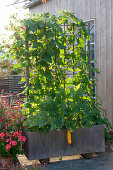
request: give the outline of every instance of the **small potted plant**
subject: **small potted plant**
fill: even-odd
[[[22,136],[22,131],[18,131],[14,132],[6,133],[1,132],[0,135],[0,154],[1,166],[3,167],[7,167],[8,169],[9,165],[10,167],[11,161],[16,159],[16,155],[18,154],[22,154],[23,152],[22,148],[22,144],[26,141],[26,137],[24,136]]]
[[[13,94],[6,95],[6,93],[4,97],[3,93],[0,97],[0,167],[7,168],[9,167],[13,160],[16,160],[16,155],[18,154],[22,154],[23,152],[22,146],[25,141],[26,141],[26,137],[22,135],[23,128],[22,126],[23,118],[20,107],[21,102],[20,101],[16,101],[16,106],[13,105],[13,101],[15,100],[11,100],[10,105],[9,103],[9,99],[8,101],[9,95],[12,99]]]

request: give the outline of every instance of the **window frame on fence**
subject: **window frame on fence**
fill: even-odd
[[[87,53],[89,49],[89,54],[88,54],[90,66],[89,65],[90,69],[89,67],[90,73],[89,72],[90,80],[94,83],[93,88],[93,93],[94,91],[93,96],[95,99],[96,87],[95,83],[96,81],[96,72],[91,70],[94,70],[96,67],[96,62],[95,64],[96,58],[96,51],[95,36],[95,19],[89,19],[91,20],[87,20],[83,21],[86,25],[88,32],[90,36],[90,39],[88,43],[88,40],[85,40],[85,48]],[[71,78],[75,76],[77,74],[75,71],[73,75],[73,73],[68,73],[68,72],[66,73],[67,77],[66,75],[67,78],[71,77]],[[67,26],[63,25],[62,24],[62,28],[65,32],[65,27]],[[71,88],[71,84],[70,82],[70,86]],[[92,48],[93,50],[90,49]],[[91,28],[93,29],[90,29]],[[79,30],[78,31],[79,33]],[[91,35],[92,34],[94,35]],[[93,60],[95,61],[92,61]]]
[[[94,69],[96,68],[96,62],[95,64],[96,59],[96,44],[95,39],[96,41],[95,36],[96,29],[95,24],[95,19],[91,19],[89,20],[85,20],[84,22],[88,27],[88,32],[90,36],[89,47],[87,47],[88,46],[88,42],[85,42],[86,48],[86,52],[88,49],[89,48],[90,54],[89,56],[90,66],[92,65],[94,66],[92,68],[90,67],[90,79],[92,82],[93,80],[95,84],[96,78],[96,72],[95,71],[92,73],[92,69]],[[93,26],[93,35],[94,33],[93,38],[93,42],[91,39],[91,32],[90,27],[91,29],[91,23]],[[92,59],[95,60],[95,61],[91,61],[91,46],[93,46],[93,52],[92,52],[94,56],[93,57]],[[96,89],[96,85],[94,85],[93,88],[94,95],[95,97]],[[92,74],[95,74],[93,76],[92,78]]]

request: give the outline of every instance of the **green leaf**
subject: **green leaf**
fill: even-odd
[[[22,77],[21,82],[25,82],[26,81],[25,77]]]
[[[6,56],[5,55],[1,55],[0,59],[2,60],[5,59]]]
[[[20,64],[18,63],[17,62],[14,66],[14,68],[20,68]]]
[[[59,161],[62,161],[62,157],[61,158],[60,156]]]

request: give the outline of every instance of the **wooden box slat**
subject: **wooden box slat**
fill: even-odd
[[[29,160],[38,159],[44,159],[54,157],[65,156],[77,154],[91,153],[96,152],[101,152],[105,151],[104,131],[104,126],[100,125],[96,125],[91,128],[82,128],[78,129],[73,133],[72,134],[72,144],[70,145],[68,144],[67,139],[67,131],[65,130],[60,130],[59,132],[55,130],[49,132],[45,134],[41,134],[36,132],[24,132],[27,139],[26,143],[24,145],[24,150],[25,154]]]

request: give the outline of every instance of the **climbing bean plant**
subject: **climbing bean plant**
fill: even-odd
[[[69,130],[71,128],[73,132],[76,128],[90,126],[101,123],[102,121],[100,114],[100,109],[99,104],[96,99],[94,101],[93,94],[93,86],[89,73],[90,63],[88,55],[89,55],[89,51],[85,51],[85,42],[90,40],[86,27],[82,20],[78,19],[73,13],[62,11],[59,17],[57,17],[48,13],[34,15],[32,18],[25,19],[17,24],[15,25],[11,22],[11,29],[13,32],[11,39],[12,40],[10,45],[6,45],[8,50],[13,59],[16,59],[17,63],[14,67],[19,68],[26,74],[26,78],[21,79],[26,82],[26,90],[27,97],[24,104],[24,113],[27,118],[25,123],[26,129],[31,130],[44,131],[56,129],[61,130],[59,129],[65,128]]]

